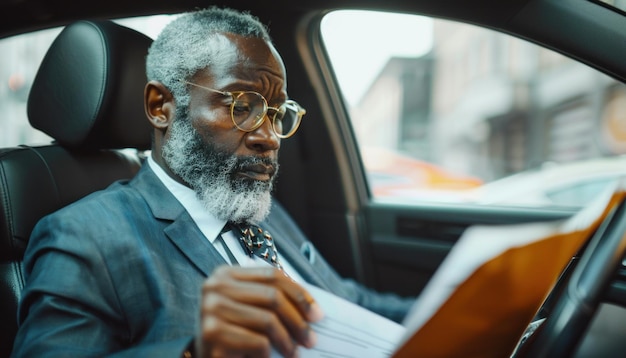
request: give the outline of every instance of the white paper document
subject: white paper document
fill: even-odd
[[[299,353],[301,358],[315,358],[319,357],[330,358],[386,358],[392,355],[404,333],[404,327],[399,324],[325,291],[312,285],[302,284],[311,293],[324,312],[325,316],[321,321],[311,325],[317,336],[317,343],[314,348],[308,349],[301,347]],[[277,352],[273,352],[273,357],[281,357]]]

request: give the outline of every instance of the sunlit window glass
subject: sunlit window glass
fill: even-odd
[[[577,195],[581,198],[593,197],[592,190],[602,190],[608,180],[626,174],[626,130],[626,87],[621,83],[589,67],[550,50],[512,36],[464,23],[413,15],[360,11],[336,11],[327,15],[321,23],[322,39],[345,101],[357,139],[373,198],[379,200],[536,206],[579,206],[585,203],[560,199]],[[564,187],[582,190],[561,195],[552,195]]]

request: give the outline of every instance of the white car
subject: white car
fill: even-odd
[[[612,156],[566,164],[547,163],[535,170],[526,171],[488,183],[470,192],[468,197],[469,201],[481,204],[501,204],[517,206],[536,206],[583,207],[610,185],[626,175],[626,156]]]

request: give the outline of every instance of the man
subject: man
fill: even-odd
[[[146,114],[154,129],[152,153],[134,180],[115,184],[43,219],[35,228],[24,260],[27,282],[20,308],[20,327],[14,349],[14,356],[103,356],[113,354],[145,357],[214,356],[269,357],[272,347],[286,357],[296,356],[298,346],[313,347],[316,338],[309,325],[324,314],[300,283],[309,282],[395,320],[400,320],[413,301],[372,292],[351,281],[341,279],[315,252],[280,206],[271,202],[272,186],[278,171],[277,158],[281,140],[295,133],[305,110],[287,97],[285,68],[263,25],[254,17],[227,9],[212,8],[182,15],[165,28],[151,46],[147,59]],[[261,255],[270,258],[269,263],[252,254],[258,236],[269,245]],[[260,228],[246,226],[259,223]],[[279,255],[272,250],[278,245]]]

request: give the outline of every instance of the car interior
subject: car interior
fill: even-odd
[[[270,34],[288,69],[289,94],[308,110],[298,133],[281,144],[281,172],[274,196],[288,211],[326,259],[343,276],[350,277],[374,289],[417,297],[465,230],[472,225],[500,225],[565,219],[577,212],[576,208],[499,206],[377,200],[373,196],[344,97],[319,30],[323,17],[335,10],[364,9],[426,16],[474,25],[521,38],[557,52],[605,74],[621,84],[626,83],[626,13],[613,5],[620,5],[620,1],[570,0],[517,0],[505,2],[493,0],[400,1],[279,1],[270,5],[246,1],[215,3],[248,10],[270,25]],[[150,146],[150,128],[143,109],[144,61],[151,37],[109,20],[139,16],[172,14],[208,5],[195,0],[86,3],[72,0],[46,1],[26,0],[2,3],[4,21],[0,22],[0,37],[55,27],[65,27],[49,48],[28,91],[27,112],[29,125],[51,137],[51,143],[24,142],[0,149],[0,312],[3,318],[0,357],[9,357],[17,326],[15,317],[23,283],[21,261],[33,226],[42,217],[118,180],[132,178]],[[613,211],[565,269],[515,353],[514,357],[621,357],[626,349],[626,239],[626,209],[623,203]]]
[[[25,146],[3,149],[0,153],[0,170],[2,181],[0,192],[3,199],[1,284],[2,300],[1,310],[4,317],[2,331],[1,356],[9,356],[17,328],[15,320],[8,317],[16,317],[17,307],[24,281],[21,271],[21,261],[32,229],[40,218],[96,190],[102,189],[117,180],[131,178],[140,168],[140,157],[117,150],[121,148],[147,149],[150,145],[150,128],[147,121],[143,121],[142,93],[145,82],[145,55],[151,40],[144,35],[111,22],[82,21],[67,27],[54,42],[41,66],[30,94],[29,116],[32,125],[41,129],[56,140],[53,144],[42,146]],[[76,59],[76,63],[69,67],[65,61],[68,57]],[[57,97],[48,96],[50,92],[58,93]],[[81,103],[79,108],[73,103]]]

